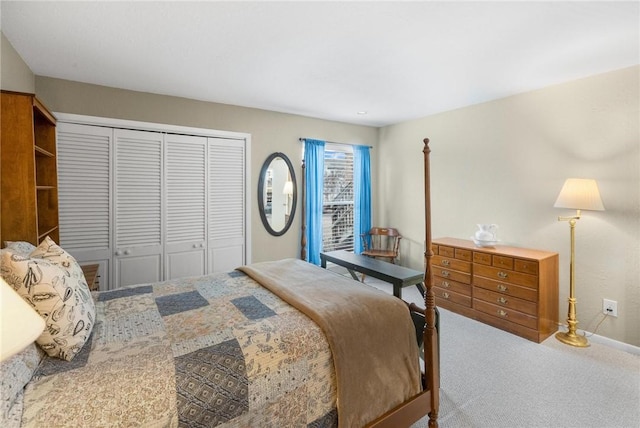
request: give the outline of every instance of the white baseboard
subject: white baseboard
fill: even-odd
[[[586,335],[591,342],[609,346],[613,348],[633,354],[640,355],[640,347],[629,344],[622,342],[606,337],[595,334],[578,329],[576,333],[580,335]],[[559,331],[568,331],[567,327],[563,325],[559,325]]]

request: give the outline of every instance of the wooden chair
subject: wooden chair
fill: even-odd
[[[400,239],[402,238],[397,229],[393,228],[374,227],[369,230],[369,232],[361,235],[364,251],[360,254],[362,254],[370,257],[388,259],[393,265],[398,257]]]

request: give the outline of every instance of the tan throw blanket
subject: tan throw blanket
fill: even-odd
[[[375,289],[303,261],[294,259],[257,263],[239,269],[312,319],[326,334],[333,356],[337,382],[337,408],[340,427],[361,427],[421,391],[418,352],[414,328],[406,306],[401,300]]]

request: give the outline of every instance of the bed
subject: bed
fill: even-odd
[[[425,310],[380,291],[302,261],[291,259],[251,264],[230,272],[128,287],[93,294],[87,298],[81,291],[67,298],[83,308],[77,317],[60,315],[60,305],[43,315],[72,320],[68,327],[48,328],[52,335],[67,332],[69,339],[49,338],[39,346],[33,344],[2,364],[2,426],[72,426],[307,427],[407,427],[428,413],[430,427],[437,427],[439,372],[434,298],[431,288],[431,251],[426,251]],[[52,243],[39,254],[3,254],[2,276],[15,288],[32,280],[31,297],[43,281],[41,271],[69,268],[69,255]],[[424,139],[426,231],[427,249],[431,248],[429,185],[429,146]],[[82,291],[82,276],[72,269],[63,279],[67,285],[77,280]],[[25,273],[12,276],[10,266],[24,264]],[[424,365],[420,368],[419,345],[424,346]]]

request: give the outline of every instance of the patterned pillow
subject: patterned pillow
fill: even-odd
[[[5,241],[5,248],[15,254],[20,255],[24,257],[28,257],[36,248],[34,245],[29,242],[23,241]]]
[[[0,273],[9,284],[45,319],[46,329],[36,341],[48,355],[69,361],[78,353],[91,334],[95,317],[95,307],[81,269],[76,260],[47,237],[32,253],[30,257],[22,257],[18,254],[6,253],[2,255]]]

